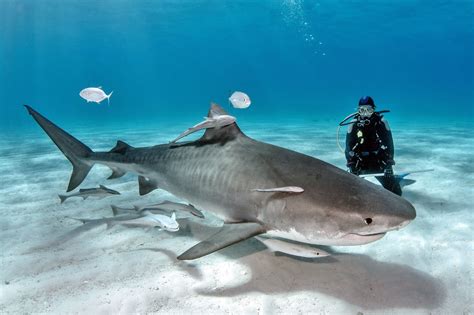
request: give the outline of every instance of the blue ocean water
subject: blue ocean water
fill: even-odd
[[[89,125],[138,123],[155,125],[164,121],[180,121],[185,116],[199,118],[206,112],[210,101],[226,104],[231,91],[242,90],[250,95],[254,104],[246,111],[233,111],[243,120],[332,119],[336,122],[353,111],[361,95],[372,95],[379,109],[392,109],[391,120],[404,122],[439,121],[472,122],[474,101],[474,51],[473,2],[468,0],[446,1],[306,1],[289,0],[275,1],[179,1],[169,0],[165,1],[15,0],[2,0],[0,6],[0,129],[15,129],[32,126],[21,104],[28,104],[57,120]],[[87,86],[102,86],[106,92],[114,91],[110,106],[85,103],[77,94]]]
[[[182,313],[345,314],[472,314],[474,164],[472,128],[474,123],[474,3],[470,1],[331,1],[265,0],[261,1],[121,0],[0,0],[0,312],[105,313]],[[222,222],[205,210],[206,220],[193,218],[180,221],[181,229],[177,234],[120,227],[112,229],[89,227],[71,218],[100,218],[112,216],[111,203],[126,207],[155,203],[163,199],[183,201],[161,189],[139,197],[136,173],[106,182],[111,169],[97,164],[79,188],[89,188],[104,184],[123,193],[106,199],[70,200],[60,205],[57,195],[65,192],[72,166],[21,106],[27,103],[96,151],[111,150],[118,138],[136,147],[166,143],[187,128],[201,121],[212,101],[222,104],[238,121],[239,126],[250,137],[313,156],[345,169],[346,160],[335,144],[337,123],[354,110],[361,95],[372,95],[379,109],[388,109],[395,145],[396,172],[433,168],[433,171],[411,175],[415,183],[403,189],[403,197],[415,206],[418,217],[402,230],[389,232],[383,239],[368,245],[326,248],[333,255],[327,259],[310,261],[271,254],[254,238],[189,263],[178,262],[175,257],[216,231]],[[102,86],[107,93],[114,91],[109,103],[87,103],[77,94],[87,86]],[[234,89],[247,92],[254,103],[246,110],[233,109],[226,100]]]

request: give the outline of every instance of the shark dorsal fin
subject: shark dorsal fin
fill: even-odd
[[[207,129],[202,137],[201,136],[201,141],[211,142],[216,141],[215,142],[232,140],[239,135],[243,135],[240,129],[235,122],[232,124],[228,125],[221,128],[211,128]],[[222,107],[215,103],[211,103],[211,106],[208,112],[207,118],[212,118],[221,115],[229,115]]]
[[[118,140],[116,146],[108,152],[112,153],[116,153],[123,154],[129,149],[133,147],[124,142],[120,140]]]
[[[211,102],[211,105],[207,116],[208,118],[212,118],[216,116],[223,115],[228,115],[228,113],[219,105],[215,103]]]

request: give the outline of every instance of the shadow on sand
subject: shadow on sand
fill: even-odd
[[[275,255],[266,250],[264,245],[255,239],[248,240],[228,247],[211,255],[224,255],[230,260],[238,260],[250,269],[251,278],[246,282],[237,286],[231,286],[221,283],[219,288],[211,290],[206,284],[196,290],[200,295],[229,297],[248,294],[250,292],[259,292],[268,295],[303,291],[310,291],[319,292],[340,299],[368,310],[379,310],[395,308],[427,309],[431,310],[440,307],[446,298],[446,290],[441,281],[424,272],[419,271],[407,265],[378,261],[366,255],[358,254],[339,254],[334,252],[332,256],[315,259],[306,259],[283,255]],[[196,243],[205,238],[204,234],[199,223],[190,223],[190,234],[196,238]],[[330,248],[319,246],[331,253]],[[208,231],[206,235],[210,235],[214,232]]]
[[[329,257],[314,259],[301,259],[284,255],[275,255],[265,250],[265,246],[255,239],[250,239],[221,250],[210,255],[224,255],[230,260],[236,260],[248,267],[251,275],[250,279],[246,282],[236,286],[229,286],[221,282],[219,288],[211,290],[207,284],[199,267],[199,260],[194,261],[181,261],[176,265],[182,270],[188,272],[195,280],[203,280],[202,287],[195,289],[197,293],[206,296],[232,297],[257,292],[270,295],[303,291],[314,291],[340,299],[368,310],[379,310],[395,308],[424,309],[432,310],[441,306],[446,298],[446,290],[440,281],[428,274],[405,265],[378,261],[366,255],[356,254],[342,254],[334,253]],[[211,227],[195,221],[182,222],[182,228],[179,233],[172,233],[178,237],[191,237],[195,239],[194,244],[218,231],[219,227]],[[96,224],[78,226],[79,227],[62,236],[61,243],[68,241],[93,228],[99,226]],[[168,256],[171,262],[176,262],[176,252],[159,248],[139,248],[131,251],[154,251]]]
[[[377,261],[366,255],[356,254],[338,254],[328,257],[311,260],[305,259],[299,259],[283,255],[276,256],[266,251],[255,253],[262,245],[253,239],[220,251],[230,259],[238,259],[244,264],[248,266],[252,275],[249,281],[237,286],[229,287],[222,284],[221,288],[216,290],[198,289],[199,294],[210,296],[235,296],[247,294],[251,292],[260,292],[268,295],[304,291],[316,291],[340,299],[368,310],[377,310],[395,308],[428,309],[434,309],[441,306],[446,297],[446,291],[441,282],[428,274],[417,270],[406,265]]]

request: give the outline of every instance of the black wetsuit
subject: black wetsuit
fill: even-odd
[[[376,176],[377,180],[387,189],[398,195],[402,194],[401,188],[398,180],[393,175],[392,167],[395,163],[393,159],[394,155],[394,148],[392,135],[387,121],[379,113],[375,113],[369,118],[364,118],[357,114],[349,125],[346,137],[346,148],[345,152],[347,163],[351,173],[358,175],[363,174],[385,173],[385,176]]]

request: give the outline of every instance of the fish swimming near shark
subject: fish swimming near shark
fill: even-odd
[[[277,146],[255,140],[245,135],[235,123],[219,128],[206,129],[204,135],[196,141],[184,142],[179,145],[163,144],[150,147],[135,148],[121,141],[109,152],[96,152],[54,124],[30,107],[26,106],[28,111],[74,166],[67,191],[73,190],[81,183],[95,163],[109,166],[117,177],[131,171],[138,175],[139,191],[141,196],[158,188],[164,189],[199,209],[209,211],[220,217],[225,222],[220,230],[177,257],[182,260],[196,259],[260,234],[316,245],[362,245],[381,239],[387,232],[397,230],[405,226],[416,217],[416,211],[408,201],[376,185],[316,158]],[[213,103],[208,115],[226,115],[225,110]]]
[[[238,91],[236,91],[229,97],[229,101],[233,106],[235,108],[244,109],[250,106],[251,102],[250,98],[246,93]]]
[[[170,143],[175,143],[180,139],[199,130],[213,128],[220,128],[232,124],[236,121],[235,117],[226,114],[222,114],[216,113],[211,111],[210,117],[204,117],[204,121],[190,128],[189,128],[172,141]]]
[[[116,215],[120,212],[140,212],[145,210],[154,213],[172,213],[173,211],[177,211],[187,213],[200,218],[205,218],[202,212],[191,205],[165,200],[159,203],[147,205],[139,206],[135,206],[132,208],[127,208],[119,207],[115,205],[111,205],[114,215]]]
[[[255,238],[265,245],[271,252],[279,252],[294,256],[306,258],[317,258],[326,257],[330,255],[329,253],[321,249],[302,243],[298,243],[283,241],[278,239],[272,238],[265,238],[257,236]]]
[[[63,194],[58,195],[60,199],[60,203],[62,203],[69,198],[74,197],[80,197],[84,199],[84,200],[90,197],[104,198],[110,196],[116,195],[120,195],[120,192],[113,190],[108,188],[103,185],[100,185],[99,188],[92,188],[80,189],[79,192],[67,195],[61,195]]]
[[[131,214],[125,214],[112,217],[105,217],[97,219],[78,218],[66,216],[66,218],[82,222],[84,224],[90,224],[97,225],[106,224],[113,221],[124,221],[136,219],[140,217],[141,215],[137,213],[133,213]]]
[[[148,211],[143,211],[138,218],[134,218],[129,220],[116,220],[106,221],[109,228],[115,225],[122,225],[135,226],[149,228],[158,227],[163,230],[173,232],[177,232],[179,229],[179,224],[176,220],[176,215],[174,211],[171,217],[165,215],[159,214],[154,214]]]
[[[90,102],[95,102],[98,104],[105,99],[107,99],[109,106],[110,104],[110,97],[112,96],[113,92],[113,91],[109,94],[107,95],[102,89],[102,87],[89,87],[80,91],[79,95],[89,103]]]

